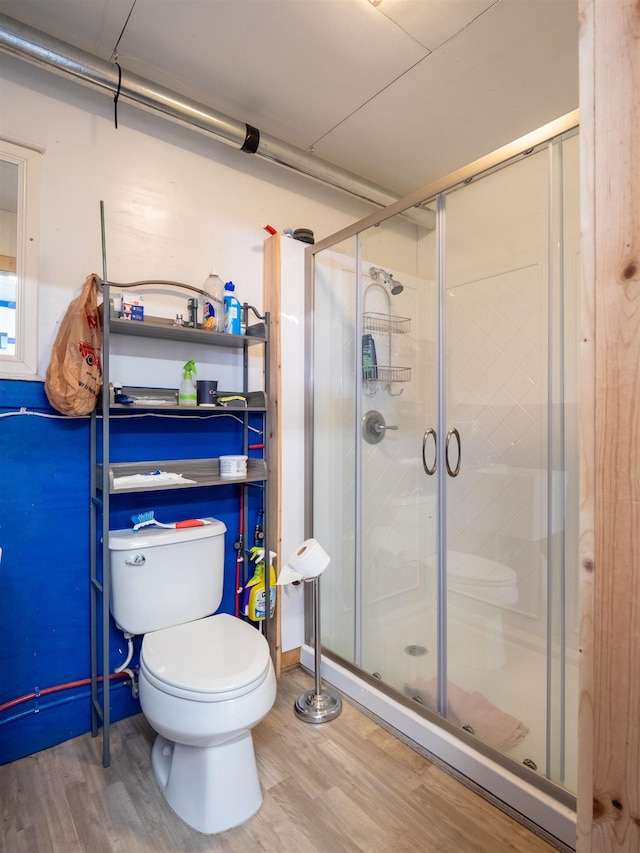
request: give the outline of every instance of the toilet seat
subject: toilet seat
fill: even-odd
[[[237,698],[253,691],[266,679],[270,670],[270,650],[265,638],[255,629],[243,621],[228,614],[220,614],[149,633],[144,636],[140,656],[141,670],[150,683],[166,694],[202,702],[219,702]]]

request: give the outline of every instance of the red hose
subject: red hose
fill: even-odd
[[[4,703],[0,705],[0,712],[18,705],[30,700],[36,699],[42,696],[79,686],[85,686],[91,683],[91,677],[45,688],[36,692],[31,693]],[[110,674],[109,679],[126,678],[130,677],[126,672]],[[97,681],[104,681],[103,676],[99,676]]]
[[[236,559],[235,597],[234,611],[236,617],[239,617],[240,589],[240,577],[242,561],[243,560],[241,550],[239,550]],[[239,539],[243,544],[244,506],[244,494],[241,488],[240,493],[239,522]]]

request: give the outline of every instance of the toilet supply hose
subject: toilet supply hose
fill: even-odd
[[[241,488],[239,511],[239,530],[237,538],[234,544],[234,549],[236,553],[235,599],[234,611],[237,618],[240,614],[240,596],[243,590],[241,582],[242,578],[242,566],[244,559],[243,553],[244,551],[244,494]]]
[[[0,712],[32,700],[37,700],[43,696],[62,691],[92,684],[89,676],[88,678],[81,679],[57,685],[40,689],[36,688],[33,692],[0,704]],[[113,673],[108,676],[109,680],[122,679],[129,676],[124,673]],[[98,676],[97,681],[100,682],[104,680],[103,676]]]
[[[133,640],[134,635],[125,631],[123,633],[128,645],[127,657],[123,663],[114,669],[114,674],[126,673],[131,679],[132,688],[134,691],[134,696],[137,697],[136,676],[132,669],[128,668],[128,666],[133,656],[134,651]]]

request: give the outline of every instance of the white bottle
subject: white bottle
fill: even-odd
[[[202,288],[208,295],[203,298],[202,328],[221,332],[224,331],[224,284],[215,271],[212,271],[204,283]]]

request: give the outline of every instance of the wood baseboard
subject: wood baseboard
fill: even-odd
[[[280,664],[281,662],[281,671],[283,672],[289,669],[292,669],[300,665],[300,648],[298,647],[281,653]]]

